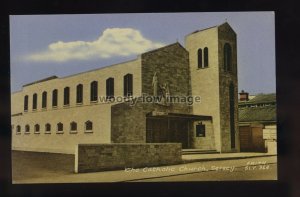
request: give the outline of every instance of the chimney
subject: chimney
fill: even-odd
[[[249,99],[249,93],[245,92],[244,91],[243,89],[239,94],[240,96],[240,101],[248,101]]]

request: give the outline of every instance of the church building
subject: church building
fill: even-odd
[[[185,47],[177,42],[139,55],[136,59],[129,61],[61,78],[53,76],[24,85],[20,91],[12,93],[11,98],[12,146],[14,150],[62,153],[74,153],[77,144],[146,143],[161,143],[178,142],[182,144],[182,149],[194,149],[223,152],[239,152],[238,105],[237,54],[236,32],[227,23],[194,32],[185,36]]]

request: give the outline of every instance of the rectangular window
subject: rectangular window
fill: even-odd
[[[109,99],[113,98],[114,96],[114,78],[108,78],[106,81],[106,98]]]
[[[69,105],[70,101],[69,94],[70,96],[70,89],[71,88],[67,87],[65,88],[64,89],[64,105]]]
[[[28,96],[27,94],[24,98],[24,111],[28,111]]]
[[[43,92],[42,97],[42,108],[46,108],[47,106],[47,92]]]
[[[37,94],[34,94],[33,97],[33,104],[32,109],[35,110],[37,109]]]
[[[98,100],[98,83],[97,81],[93,81],[91,84],[90,89],[90,101],[95,102]]]
[[[57,104],[58,92],[56,88],[54,91],[53,89],[52,98],[52,105],[53,107],[57,107]]]
[[[205,137],[205,133],[206,135],[205,130],[205,125],[201,124],[197,124],[199,125],[196,125],[196,137]]]
[[[132,74],[128,74],[124,76],[124,95],[125,97],[132,96],[133,92],[133,76]]]
[[[83,102],[83,86],[84,85],[81,84],[77,85],[77,89],[76,93],[77,91],[76,96],[76,103],[80,103],[79,104]]]

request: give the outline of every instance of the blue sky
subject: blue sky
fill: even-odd
[[[184,47],[184,36],[194,31],[221,24],[226,21],[230,24],[237,34],[239,91],[244,90],[251,94],[264,93],[271,93],[276,91],[275,78],[275,25],[273,12],[212,12],[208,13],[181,13],[115,14],[47,15],[26,15],[10,16],[10,42],[11,64],[11,92],[19,91],[24,84],[54,75],[61,77],[118,63],[136,58],[140,53],[179,41]]]

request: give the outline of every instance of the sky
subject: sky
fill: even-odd
[[[244,90],[252,95],[262,93],[276,93],[275,64],[275,29],[274,12],[201,12],[196,13],[158,13],[136,14],[84,14],[62,15],[10,15],[10,38],[11,92],[22,90],[22,85],[54,75],[62,77],[134,59],[141,53],[177,42],[184,46],[184,37],[188,34],[197,30],[219,25],[227,21],[237,34],[238,82],[239,91]]]

